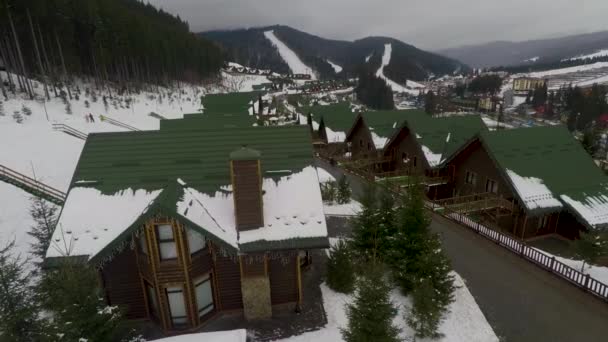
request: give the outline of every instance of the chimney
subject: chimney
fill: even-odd
[[[260,158],[262,154],[258,151],[244,146],[230,153],[230,161],[231,177],[234,197],[235,215],[236,224],[238,231],[243,231],[260,228],[264,225],[263,214],[262,186]]]

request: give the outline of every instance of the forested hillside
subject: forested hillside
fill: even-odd
[[[136,0],[0,0],[0,58],[8,70],[26,77],[9,80],[10,85],[31,93],[28,77],[34,77],[44,81],[48,85],[67,82],[75,76],[85,76],[93,78],[97,84],[111,81],[124,85],[135,82],[166,84],[173,80],[196,82],[217,74],[223,63],[221,50],[213,43],[190,33],[188,23],[152,6]]]
[[[202,33],[202,35],[221,44],[229,58],[241,64],[256,68],[269,69],[278,72],[284,72],[289,70],[287,64],[283,61],[270,42],[266,40],[263,33],[270,30],[302,60],[305,64],[313,69],[322,78],[340,78],[357,76],[358,67],[367,64],[377,69],[380,65],[385,46],[388,42],[393,45],[394,57],[385,69],[386,76],[404,84],[406,80],[426,80],[429,76],[447,74],[467,67],[460,62],[418,49],[395,39],[383,37],[371,37],[352,42],[327,39],[313,35],[285,26],[271,26],[261,28],[226,31],[217,31]],[[342,72],[336,72],[328,60],[342,67]]]

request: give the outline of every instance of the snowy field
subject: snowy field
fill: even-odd
[[[316,75],[312,71],[312,69],[304,64],[297,55],[294,51],[293,51],[277,37],[272,30],[264,32],[265,37],[276,47],[280,55],[287,64],[291,70],[295,74],[307,74],[311,75],[311,80],[316,80]]]
[[[438,339],[417,339],[418,342],[430,341],[445,342],[493,342],[499,340],[461,278],[458,274],[454,273],[456,288],[455,294],[455,301],[450,307],[450,311],[440,326],[439,332],[445,335]],[[346,314],[346,304],[352,302],[352,296],[335,292],[322,283],[321,287],[324,306],[327,316],[328,323],[323,329],[276,341],[285,342],[338,342],[343,341],[340,329],[346,327],[348,320]],[[400,337],[405,341],[414,341],[414,331],[406,324],[405,317],[411,308],[412,304],[409,298],[405,297],[397,290],[393,290],[391,294],[391,302],[397,307],[399,312],[394,320],[394,324],[401,330]]]

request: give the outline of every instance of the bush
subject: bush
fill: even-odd
[[[337,186],[335,182],[326,182],[328,183],[321,184],[321,192],[323,201],[330,202],[335,202],[337,197]]]
[[[350,202],[351,197],[352,193],[348,179],[343,175],[340,179],[337,186],[337,202],[340,204],[345,204]]]
[[[330,255],[327,264],[327,283],[329,287],[335,291],[342,293],[351,293],[354,289],[355,278],[354,269],[352,262],[352,254],[346,243],[341,239],[337,244],[330,249]]]
[[[28,107],[24,105],[22,105],[22,110],[23,114],[27,116],[31,116],[32,114],[32,110]]]

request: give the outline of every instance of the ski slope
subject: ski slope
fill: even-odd
[[[561,61],[567,61],[578,60],[589,59],[608,56],[608,49],[603,49],[596,52],[589,54],[576,56],[571,58],[564,59]]]
[[[294,51],[293,51],[277,37],[272,30],[270,31],[265,31],[264,34],[267,39],[276,47],[280,55],[283,59],[288,65],[291,70],[293,74],[307,74],[311,75],[311,80],[316,80],[316,76],[310,67],[306,66]]]
[[[403,92],[408,93],[414,95],[418,95],[419,91],[413,90],[403,86],[386,77],[383,72],[385,67],[390,64],[392,53],[392,44],[388,43],[385,46],[384,53],[382,59],[382,63],[380,67],[376,73],[376,76],[384,79],[394,92]],[[418,86],[422,86],[418,83],[412,82]],[[410,82],[408,79],[408,85]]]
[[[329,60],[326,60],[332,67],[336,73],[340,73],[343,69],[340,65],[336,64]]]

